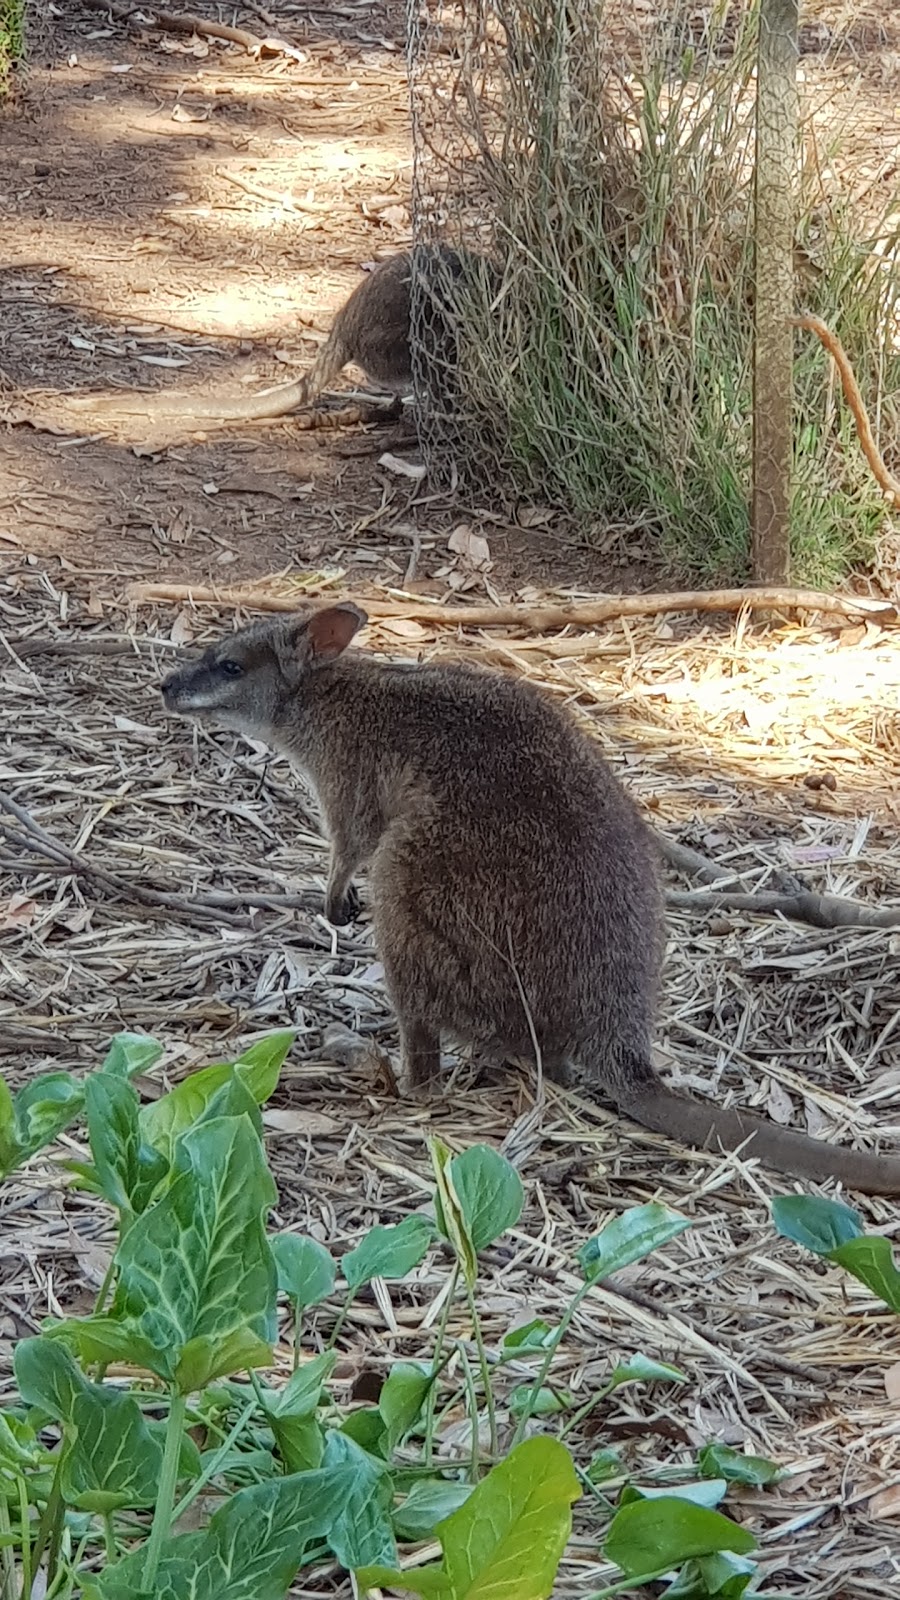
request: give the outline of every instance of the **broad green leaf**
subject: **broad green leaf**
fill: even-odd
[[[429,1368],[406,1362],[398,1362],[392,1368],[381,1390],[378,1402],[378,1410],[383,1419],[388,1452],[393,1451],[403,1440],[419,1419],[428,1394],[435,1380],[435,1375]]]
[[[435,1205],[437,1226],[442,1235],[450,1242],[467,1285],[473,1288],[477,1278],[477,1259],[463,1211],[453,1183],[451,1169],[452,1163],[450,1149],[440,1140],[430,1136],[428,1143],[435,1179]]]
[[[626,1362],[615,1367],[608,1381],[608,1386],[611,1391],[623,1385],[635,1382],[653,1382],[657,1381],[676,1382],[689,1382],[687,1375],[675,1366],[655,1361],[639,1353],[635,1353]]]
[[[405,1571],[383,1566],[370,1566],[360,1570],[356,1577],[366,1595],[373,1589],[387,1588],[431,1598],[429,1600],[458,1600],[441,1568],[433,1567],[415,1567]],[[512,1591],[509,1592],[509,1600],[513,1600]],[[501,1600],[508,1600],[505,1592]]]
[[[33,1468],[45,1462],[49,1454],[40,1444],[30,1423],[8,1412],[0,1411],[0,1466],[15,1473]]]
[[[361,1588],[381,1584],[441,1600],[548,1600],[571,1531],[572,1505],[580,1493],[570,1455],[561,1443],[548,1437],[534,1437],[519,1444],[476,1486],[464,1504],[434,1529],[445,1555],[441,1565],[412,1569],[402,1574],[384,1568],[364,1570],[356,1574]]]
[[[13,1096],[4,1078],[0,1075],[0,1177],[12,1171],[20,1157],[20,1147],[17,1135],[14,1102]]]
[[[667,1498],[683,1499],[693,1504],[713,1509],[720,1504],[727,1492],[727,1484],[724,1478],[718,1478],[684,1483],[663,1488],[645,1487],[629,1484],[623,1489],[619,1504],[623,1506],[641,1500],[651,1500]]]
[[[64,1502],[81,1510],[104,1514],[123,1507],[138,1508],[156,1504],[164,1449],[150,1431],[135,1398],[127,1393],[90,1384],[75,1399],[71,1418],[75,1437],[63,1454],[60,1484]]]
[[[728,1553],[722,1553],[687,1562],[673,1584],[664,1589],[664,1600],[739,1600],[757,1574],[756,1563]]]
[[[87,1388],[87,1381],[67,1348],[46,1335],[20,1340],[14,1349],[13,1364],[16,1381],[22,1400],[30,1407],[36,1408],[57,1422],[64,1423],[71,1419],[76,1398]]]
[[[85,1106],[94,1171],[99,1192],[127,1218],[144,1210],[169,1169],[165,1158],[152,1147],[141,1140],[139,1124],[139,1098],[128,1079],[111,1073],[94,1073],[85,1080]]]
[[[630,1578],[675,1568],[690,1559],[726,1551],[741,1555],[748,1555],[757,1546],[753,1536],[717,1511],[696,1505],[683,1498],[671,1495],[658,1498],[645,1498],[627,1505],[617,1512],[610,1526],[604,1548],[605,1554]]]
[[[347,1283],[353,1292],[374,1278],[402,1279],[423,1260],[433,1237],[433,1227],[426,1218],[413,1214],[395,1226],[374,1226],[357,1246],[343,1255],[340,1265]]]
[[[281,1458],[289,1472],[309,1470],[320,1465],[324,1448],[324,1434],[314,1416],[322,1396],[322,1389],[336,1362],[336,1352],[328,1351],[301,1365],[282,1390],[262,1389],[259,1398],[276,1440]]]
[[[488,1247],[520,1219],[524,1202],[524,1190],[518,1173],[508,1160],[487,1145],[474,1145],[450,1161],[450,1176],[464,1219],[469,1239],[476,1252]]]
[[[513,1388],[508,1401],[510,1413],[517,1419],[526,1413],[535,1416],[547,1416],[557,1414],[571,1407],[573,1401],[571,1393],[566,1390],[555,1390],[549,1387],[541,1387],[535,1397],[533,1383],[526,1383]]]
[[[264,1364],[275,1334],[275,1269],[265,1236],[264,1219],[277,1194],[258,1138],[246,1116],[203,1122],[179,1138],[175,1154],[180,1171],[160,1200],[135,1220],[117,1252],[118,1282],[111,1315],[146,1342],[157,1353],[149,1369],[186,1392],[241,1365]]]
[[[196,1393],[210,1383],[239,1371],[271,1365],[273,1341],[260,1336],[252,1327],[245,1325],[225,1332],[200,1335],[188,1341],[181,1351],[175,1368],[174,1381],[181,1394]]]
[[[277,1085],[282,1067],[297,1037],[296,1029],[287,1029],[272,1032],[252,1044],[234,1063],[241,1077],[260,1105],[269,1099]]]
[[[64,1348],[76,1350],[84,1365],[121,1362],[157,1372],[162,1361],[159,1350],[137,1328],[126,1320],[112,1316],[97,1316],[45,1322],[44,1335],[49,1341],[59,1341]]]
[[[271,1426],[277,1444],[279,1457],[288,1473],[299,1473],[316,1469],[322,1465],[325,1445],[325,1434],[319,1422],[313,1417],[287,1417],[272,1419]]]
[[[287,1384],[279,1392],[268,1388],[262,1391],[262,1402],[268,1416],[308,1417],[313,1415],[321,1401],[323,1386],[330,1376],[336,1363],[337,1355],[336,1351],[327,1351],[302,1363],[291,1376]]]
[[[323,1460],[324,1468],[339,1476],[341,1486],[339,1503],[333,1509],[333,1517],[326,1534],[329,1545],[340,1563],[350,1571],[370,1564],[387,1565],[396,1563],[397,1554],[390,1515],[393,1487],[387,1469],[343,1433],[333,1431],[328,1434]]]
[[[371,1455],[384,1459],[387,1455],[386,1428],[381,1412],[375,1407],[359,1407],[346,1416],[339,1430]]]
[[[114,1036],[99,1070],[101,1074],[108,1074],[123,1078],[129,1078],[136,1074],[149,1071],[163,1055],[163,1046],[148,1036],[129,1032],[122,1032]]]
[[[213,1093],[202,1109],[189,1131],[193,1132],[202,1124],[224,1117],[246,1117],[261,1141],[263,1137],[263,1124],[259,1106],[250,1090],[240,1075],[241,1069],[236,1066],[228,1080]]]
[[[757,1486],[761,1486],[778,1481],[782,1474],[776,1463],[766,1458],[745,1454],[723,1444],[711,1443],[699,1449],[696,1466],[703,1477],[721,1477],[729,1482]]]
[[[829,1256],[838,1247],[862,1235],[862,1224],[857,1212],[840,1203],[812,1196],[790,1195],[777,1197],[772,1204],[773,1220],[778,1233],[820,1255]]]
[[[599,1485],[625,1475],[626,1469],[619,1453],[613,1449],[605,1449],[595,1453],[588,1465],[586,1475],[591,1483]]]
[[[4,1081],[0,1104],[0,1177],[5,1176],[52,1141],[80,1115],[83,1105],[83,1085],[69,1073],[58,1072],[40,1075],[28,1082],[12,1097]]]
[[[150,1600],[282,1600],[309,1546],[326,1538],[347,1486],[345,1472],[321,1470],[284,1477],[238,1491],[214,1514],[205,1532],[180,1535],[166,1540]],[[141,1600],[145,1552],[144,1546],[110,1567],[84,1587],[84,1600]]]
[[[501,1344],[504,1354],[517,1355],[524,1351],[546,1350],[556,1345],[559,1337],[559,1329],[550,1325],[541,1319],[534,1319],[528,1323],[506,1334]]]
[[[601,1281],[647,1255],[691,1226],[690,1220],[657,1201],[628,1209],[612,1221],[579,1250],[577,1258],[587,1282]]]
[[[258,1105],[264,1103],[275,1089],[282,1064],[296,1036],[292,1030],[274,1033],[259,1041],[234,1063],[217,1064],[193,1073],[162,1098],[143,1107],[141,1111],[141,1129],[143,1138],[171,1161],[175,1139],[198,1121],[212,1096],[236,1075],[249,1091]]]
[[[464,1504],[473,1491],[471,1485],[435,1479],[418,1479],[411,1487],[402,1505],[394,1510],[392,1520],[396,1537],[405,1542],[418,1542],[430,1539],[436,1526]]]
[[[285,1294],[297,1308],[304,1309],[319,1304],[333,1292],[336,1274],[336,1265],[329,1251],[313,1238],[289,1232],[283,1232],[270,1237],[269,1242],[276,1266],[279,1290]]]
[[[847,1270],[861,1282],[893,1311],[900,1313],[900,1274],[895,1264],[891,1242],[885,1237],[874,1235],[863,1235],[848,1241],[829,1252],[829,1259]]]

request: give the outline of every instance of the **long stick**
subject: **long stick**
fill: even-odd
[[[590,626],[623,617],[646,616],[675,611],[721,612],[738,611],[744,607],[768,610],[780,608],[852,616],[866,616],[884,626],[899,621],[897,608],[890,602],[788,587],[662,592],[634,595],[598,597],[589,601],[540,605],[442,605],[416,601],[403,602],[363,601],[364,608],[373,619],[400,617],[440,626],[491,627],[520,627],[537,633],[571,625]],[[224,588],[164,583],[135,583],[126,588],[126,598],[132,605],[180,603],[269,612],[292,612],[301,608],[309,596],[280,594],[264,588]]]

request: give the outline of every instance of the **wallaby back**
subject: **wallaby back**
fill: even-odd
[[[395,666],[346,648],[366,617],[351,605],[333,605],[302,616],[260,622],[215,644],[199,662],[169,677],[163,691],[170,710],[223,723],[285,751],[313,784],[333,848],[325,911],[335,923],[354,913],[353,873],[368,862],[374,933],[399,1024],[405,1071],[415,1085],[437,1072],[441,1034],[514,1056],[535,1058],[535,1042],[548,1075],[561,1078],[573,1062],[626,1113],[650,1129],[694,1143],[736,1148],[752,1137],[750,1153],[778,1169],[803,1177],[836,1177],[867,1192],[900,1193],[900,1161],[848,1151],[675,1093],[663,1085],[651,1066],[650,1044],[663,944],[661,905],[652,837],[597,748],[562,707],[523,681],[461,666]]]

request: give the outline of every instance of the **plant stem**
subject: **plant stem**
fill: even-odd
[[[96,1300],[93,1315],[98,1316],[102,1314],[115,1270],[115,1254],[110,1257]]]
[[[559,1437],[562,1441],[603,1399],[607,1398],[612,1391],[612,1385],[606,1385],[599,1390],[572,1415],[560,1431]]]
[[[490,1370],[483,1338],[483,1333],[475,1301],[473,1287],[467,1283],[467,1295],[479,1360],[489,1423],[490,1452],[495,1459],[498,1453],[498,1445],[495,1403],[491,1385]]]
[[[256,1398],[246,1406],[212,1458],[172,1512],[171,1522],[174,1526],[212,1478],[216,1475],[222,1462],[249,1418],[256,1408]]]
[[[301,1350],[302,1319],[299,1305],[295,1305],[294,1312],[293,1347],[292,1368],[292,1372],[297,1372],[299,1365]]]
[[[67,1563],[65,1572],[62,1568],[47,1591],[45,1600],[69,1600],[73,1593],[77,1576],[77,1571],[91,1537],[91,1529],[82,1538],[74,1555]]]
[[[30,1600],[32,1585],[32,1556],[30,1532],[30,1511],[27,1490],[27,1484],[23,1475],[18,1477],[19,1510],[21,1527],[21,1546],[22,1592],[23,1600]]]
[[[644,1586],[671,1573],[673,1569],[671,1562],[668,1565],[641,1575],[624,1579],[600,1590],[593,1591],[582,1600],[607,1600],[611,1597],[630,1592],[636,1592]]]
[[[173,1388],[170,1394],[170,1405],[158,1497],[149,1540],[147,1544],[142,1579],[143,1587],[152,1594],[164,1539],[168,1534],[171,1526],[187,1399]]]
[[[510,1448],[514,1448],[520,1441],[523,1436],[525,1428],[533,1413],[540,1391],[543,1386],[553,1359],[566,1333],[581,1302],[593,1285],[589,1282],[585,1282],[571,1301],[560,1323],[553,1341],[548,1347],[534,1381],[528,1402],[518,1421]]]
[[[117,1558],[117,1550],[112,1515],[107,1511],[103,1516],[104,1539],[107,1563],[112,1564]]]
[[[344,1303],[339,1312],[330,1338],[326,1347],[327,1352],[332,1350],[335,1346],[338,1337],[354,1300],[356,1291],[354,1290],[349,1293]]]
[[[478,1482],[479,1456],[480,1445],[479,1432],[479,1416],[476,1391],[470,1364],[464,1350],[460,1350],[460,1354],[464,1377],[469,1400],[469,1408],[472,1431],[472,1442],[470,1468],[470,1480],[473,1485]]]
[[[450,1282],[442,1309],[437,1331],[431,1371],[434,1380],[429,1390],[426,1402],[425,1423],[425,1465],[431,1467],[433,1460],[433,1435],[437,1388],[437,1378],[444,1365],[444,1344],[451,1305],[454,1297],[459,1277],[460,1265],[458,1259],[454,1265]]]
[[[49,1496],[39,1521],[32,1554],[33,1572],[37,1572],[45,1549],[49,1547],[47,1566],[47,1578],[48,1586],[52,1584],[54,1578],[59,1545],[59,1537],[63,1513],[63,1505],[59,1484],[62,1460],[58,1458]]]
[[[6,1543],[0,1551],[0,1600],[15,1600],[15,1559],[12,1544]],[[4,1488],[0,1485],[0,1535],[9,1536],[11,1532],[9,1509]]]

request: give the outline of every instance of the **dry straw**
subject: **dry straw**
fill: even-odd
[[[7,589],[3,602],[4,724],[0,742],[0,787],[46,836],[3,813],[0,1050],[11,1078],[51,1065],[87,1065],[121,1025],[148,1029],[167,1043],[166,1076],[227,1056],[260,1032],[293,1020],[300,1037],[278,1096],[268,1144],[279,1187],[278,1225],[312,1230],[340,1255],[371,1223],[396,1221],[429,1198],[426,1133],[437,1131],[457,1149],[478,1138],[506,1144],[526,1180],[527,1208],[519,1231],[484,1263],[481,1300],[489,1344],[535,1313],[555,1322],[574,1286],[573,1251],[621,1208],[656,1196],[691,1213],[696,1228],[586,1301],[551,1375],[585,1400],[618,1358],[638,1350],[685,1367],[688,1386],[617,1392],[571,1441],[583,1462],[597,1446],[616,1446],[641,1482],[687,1464],[696,1445],[713,1437],[775,1457],[794,1474],[776,1491],[739,1494],[735,1513],[758,1533],[770,1589],[804,1600],[873,1596],[898,1580],[893,1504],[900,1465],[895,1403],[885,1396],[900,1358],[900,1327],[857,1285],[773,1236],[766,1197],[787,1187],[736,1158],[677,1151],[580,1097],[549,1090],[539,1112],[528,1076],[489,1078],[463,1063],[436,1105],[401,1100],[374,1060],[333,1043],[335,1025],[385,1047],[394,1036],[367,923],[335,934],[317,913],[326,853],[300,793],[282,764],[228,737],[199,735],[162,717],[156,684],[173,657],[171,610],[91,620],[73,592],[64,623],[49,588],[26,576]],[[753,893],[789,879],[876,905],[900,904],[894,825],[899,765],[900,646],[872,625],[759,632],[661,617],[548,640],[499,631],[452,641],[423,627],[415,640],[375,627],[373,642],[390,653],[458,651],[522,672],[582,709],[627,784],[656,825],[717,864],[724,878]],[[880,930],[815,930],[774,917],[673,913],[660,1039],[661,1062],[677,1081],[829,1136],[900,1142],[900,1040],[895,937]],[[55,1169],[43,1160],[4,1187],[4,1281],[0,1306],[0,1350],[7,1385],[12,1344],[58,1308],[87,1309],[112,1243],[94,1199],[65,1192]],[[412,1282],[354,1306],[340,1343],[347,1395],[360,1372],[423,1353],[447,1282],[447,1265],[435,1255]],[[599,1515],[586,1499],[555,1591],[560,1600],[574,1600],[611,1579],[598,1547]],[[301,1595],[350,1597],[341,1575],[324,1570]],[[223,619],[208,608],[181,617],[201,641],[222,629]],[[467,1348],[471,1333],[462,1303],[451,1311],[450,1331]],[[873,1201],[866,1213],[891,1235],[895,1209]],[[802,779],[828,772],[837,788],[809,789]],[[688,892],[698,880],[675,874],[670,886]]]
[[[497,270],[492,280],[470,271],[460,300],[462,393],[425,365],[433,258],[423,255],[418,303],[423,321],[423,441],[433,475],[551,502],[573,515],[590,538],[612,523],[641,529],[680,569],[720,580],[746,571],[750,475],[753,266],[752,169],[756,8],[719,7],[703,22],[694,6],[655,7],[584,0],[553,8],[531,0],[475,1],[452,28],[438,0],[410,0],[410,57],[416,162],[415,223],[419,239],[444,239],[489,252]],[[841,158],[842,118],[852,127],[855,106],[840,98],[828,59],[805,63],[803,159],[798,199],[797,310],[811,310],[840,333],[885,446],[897,438],[900,379],[896,307],[900,299],[897,198],[892,185],[859,185],[859,173]],[[885,511],[816,341],[797,334],[794,526],[796,576],[824,587],[871,551]]]

